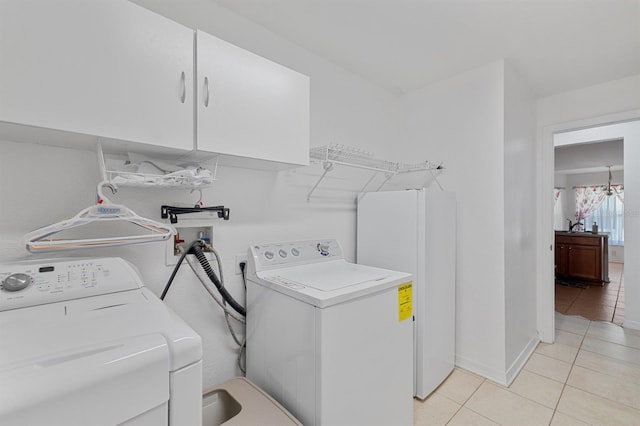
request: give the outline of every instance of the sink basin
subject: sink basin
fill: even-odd
[[[244,377],[236,377],[214,387],[204,393],[202,406],[203,426],[223,426],[266,425],[293,426],[303,426],[298,420],[282,406],[260,388]]]
[[[203,399],[203,424],[207,426],[216,426],[221,425],[241,412],[242,407],[225,389],[218,389],[206,395]]]

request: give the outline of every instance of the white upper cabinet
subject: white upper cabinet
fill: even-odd
[[[301,74],[201,31],[197,31],[196,42],[196,108],[197,114],[196,137],[198,150],[240,157],[264,160],[294,165],[307,165],[309,160],[309,78]]]
[[[193,112],[193,30],[124,0],[99,1],[95,0],[36,1],[0,1],[0,121],[60,130],[161,146],[191,150],[194,142]]]

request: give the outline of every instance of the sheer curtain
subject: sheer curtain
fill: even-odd
[[[606,196],[599,206],[591,214],[588,218],[588,225],[587,230],[591,226],[592,222],[597,222],[599,228],[599,232],[605,232],[609,233],[609,244],[623,244],[624,240],[624,197],[622,189],[616,188],[619,192],[614,196]]]
[[[602,186],[590,186],[586,187],[575,187],[576,207],[575,215],[576,221],[580,221],[583,225],[582,227],[574,228],[574,230],[583,230],[586,226],[585,222],[589,217],[598,207],[606,197],[606,194]]]
[[[564,195],[563,197],[564,190],[560,188],[554,188],[554,230],[561,230],[565,229],[565,216],[563,206],[563,201]]]

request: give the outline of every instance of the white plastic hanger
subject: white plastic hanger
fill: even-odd
[[[98,204],[88,207],[69,219],[37,229],[25,235],[24,239],[27,251],[33,253],[104,247],[108,247],[164,241],[172,237],[175,233],[175,229],[171,226],[142,217],[123,205],[113,204],[103,195],[102,186],[110,186],[115,192],[115,188],[108,183],[103,181],[98,186]],[[55,239],[51,237],[62,231],[93,223],[117,220],[131,223],[151,231],[150,234],[109,237],[78,239]]]

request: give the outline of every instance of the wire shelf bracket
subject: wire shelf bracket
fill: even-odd
[[[445,168],[440,164],[436,164],[426,161],[422,163],[410,164],[389,161],[374,158],[373,154],[358,148],[336,144],[310,148],[310,162],[316,164],[321,163],[323,167],[323,172],[311,189],[307,195],[307,201],[310,201],[312,195],[329,172],[333,170],[336,165],[350,167],[372,171],[372,175],[362,188],[360,192],[364,192],[380,173],[384,174],[385,178],[381,184],[374,190],[377,192],[394,177],[400,174],[428,171],[441,189],[443,188],[437,180],[437,173]]]

